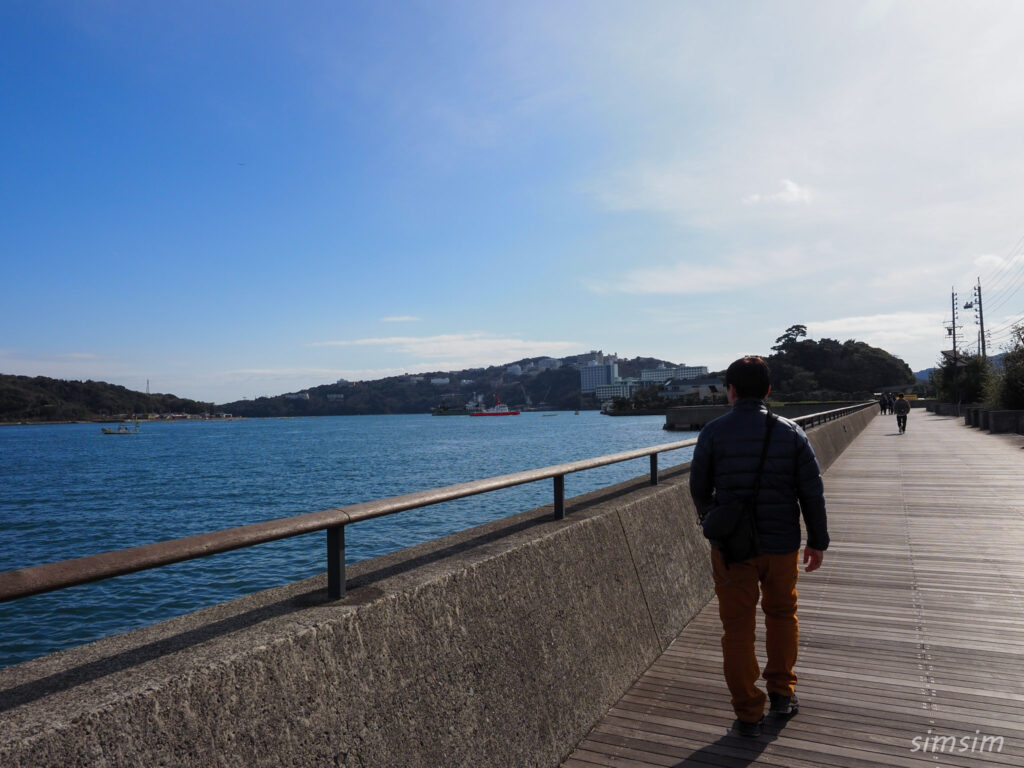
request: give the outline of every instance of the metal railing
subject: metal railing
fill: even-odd
[[[695,445],[696,439],[675,442],[499,476],[243,526],[0,573],[0,603],[203,557],[322,530],[326,531],[328,592],[329,598],[336,599],[345,595],[345,527],[354,523],[418,508],[547,479],[553,479],[553,506],[555,519],[565,519],[565,475],[645,457],[650,459],[650,485],[658,485],[658,455]],[[876,404],[872,402],[792,419],[802,426],[810,427]]]
[[[807,415],[800,417],[793,417],[790,419],[805,429],[825,423],[851,414],[857,411],[874,406],[878,408],[878,404],[875,400],[836,409]]]

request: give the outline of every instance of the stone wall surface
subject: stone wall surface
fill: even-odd
[[[1024,410],[998,410],[982,405],[973,404],[961,406],[965,426],[975,427],[995,434],[1016,433],[1024,433]],[[935,412],[940,415],[949,415],[937,405]]]
[[[808,430],[808,436],[822,470],[824,472],[867,425],[879,412],[877,408],[869,406],[846,417],[832,421]]]
[[[686,467],[663,472],[658,487],[643,478],[569,500],[567,520],[553,520],[548,506],[350,567],[348,595],[329,602],[323,576],[259,594],[0,671],[0,766],[402,766],[555,766],[712,596],[707,543],[701,538],[687,489]],[[871,409],[808,431],[824,468],[850,443],[878,409]]]

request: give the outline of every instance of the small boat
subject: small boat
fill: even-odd
[[[437,416],[460,415],[471,415],[476,411],[482,411],[486,410],[483,400],[474,393],[472,398],[463,404],[456,401],[445,401],[445,397],[440,404],[431,408],[431,414]]]
[[[133,427],[125,423],[120,424],[116,428],[110,427],[105,427],[101,428],[103,434],[107,435],[116,434],[120,435],[129,434],[137,434],[139,431],[139,427],[138,420],[135,418]]]
[[[431,408],[431,414],[437,416],[460,415],[468,415],[472,412],[466,407],[442,404]]]
[[[507,404],[499,403],[497,395],[495,395],[495,406],[478,411],[471,412],[469,416],[503,416],[520,415],[520,411],[510,409]]]

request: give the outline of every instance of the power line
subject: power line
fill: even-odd
[[[1024,261],[1020,267],[1011,282],[1003,285],[994,292],[990,299],[990,310],[996,309],[1002,306],[1016,295],[1024,284]]]
[[[1014,330],[1010,330],[1005,333],[997,337],[990,337],[990,346],[995,350],[1005,351],[1008,348],[1015,348],[1020,338]]]
[[[1024,249],[1024,234],[1014,245],[1009,253],[1001,262],[995,273],[986,276],[986,282],[992,282],[998,280],[1002,275],[998,273],[1004,272],[1011,268],[1016,259]]]
[[[990,289],[985,297],[985,305],[991,317],[992,312],[1007,304],[1024,288],[1024,235],[1022,235],[985,280]],[[972,299],[963,304],[963,309],[973,309],[978,330],[976,350],[980,355],[987,356],[988,347],[994,347],[1017,339],[1016,326],[1024,322],[1024,316],[1014,317],[986,330],[982,302],[982,279],[980,275],[972,292]],[[951,337],[953,345],[952,356],[955,362],[959,356],[957,332],[963,328],[959,324],[957,294],[954,286],[952,294],[952,320],[945,324],[947,335]],[[963,339],[960,344],[965,354],[970,354],[975,345]]]
[[[986,284],[994,287],[989,296],[989,310],[997,308],[1011,298],[1021,286],[1024,275],[1024,257],[1024,236],[1022,236],[1013,247],[1010,252],[1001,262],[994,272],[986,276]],[[1012,270],[1012,277],[1008,277]]]
[[[1012,327],[997,335],[992,335],[989,337],[991,346],[998,349],[1015,344],[1019,337],[1017,335],[1016,331]]]
[[[990,335],[995,336],[1007,331],[1016,325],[1024,323],[1024,316],[1020,316],[1020,317],[1012,319],[995,328],[990,331]]]

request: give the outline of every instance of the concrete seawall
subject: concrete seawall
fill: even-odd
[[[686,406],[674,406],[667,409],[664,429],[672,431],[689,431],[701,429],[705,424],[729,411],[732,407],[723,403],[722,405]],[[860,404],[856,401],[846,402],[837,401],[826,403],[792,403],[776,404],[772,410],[778,415],[792,419],[812,414]]]
[[[832,464],[852,441],[879,412],[877,407],[870,406],[842,419],[830,422],[808,431],[808,435],[823,472]]]
[[[556,521],[544,507],[351,567],[347,597],[328,602],[323,576],[273,590],[0,671],[0,765],[7,766],[237,766],[555,766],[712,596],[706,551],[687,492],[686,467],[663,473],[661,485],[650,487],[644,478],[569,500],[569,519]],[[871,408],[808,433],[825,469],[878,411]]]

